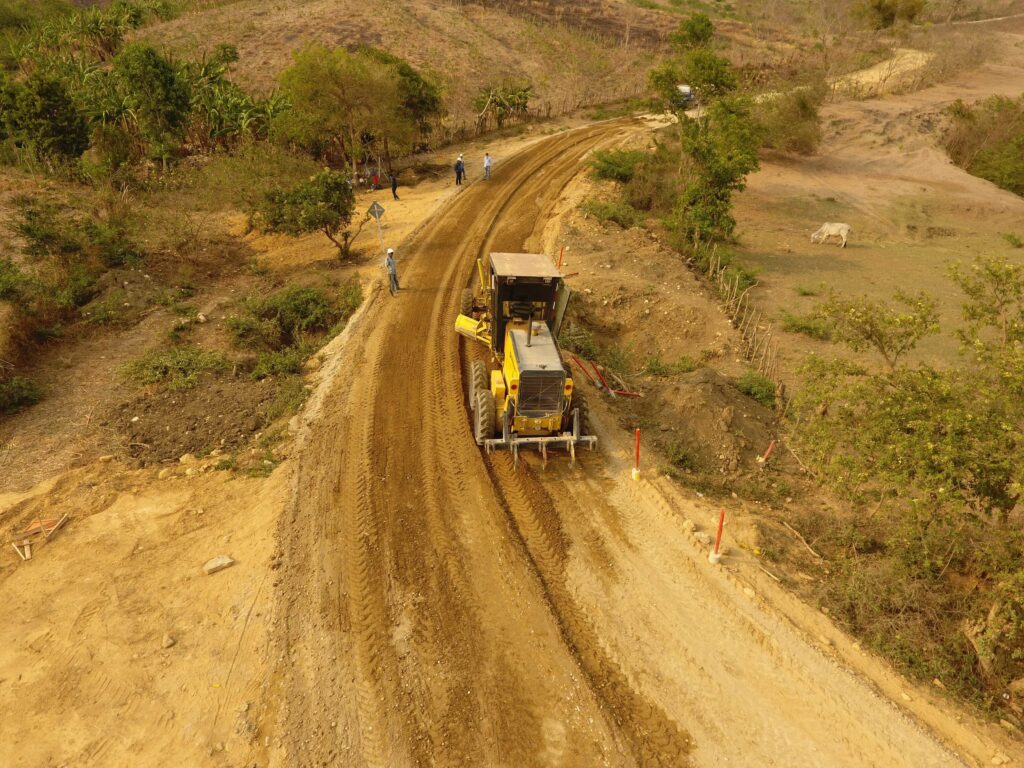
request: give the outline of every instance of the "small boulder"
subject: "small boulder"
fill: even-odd
[[[235,562],[230,556],[222,555],[209,560],[204,566],[204,571],[207,575],[211,575],[217,572],[232,566]]]
[[[176,644],[176,640],[172,636],[165,634],[162,641],[162,646],[164,649],[168,649],[172,647]]]

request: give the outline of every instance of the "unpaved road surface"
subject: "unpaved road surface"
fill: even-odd
[[[263,732],[280,735],[273,762],[291,766],[773,765],[784,766],[959,766],[961,761],[831,656],[818,650],[727,568],[713,570],[695,541],[687,515],[704,528],[703,514],[667,500],[658,484],[630,482],[615,427],[603,425],[601,450],[583,456],[575,470],[556,462],[545,471],[531,460],[514,473],[508,455],[483,456],[470,436],[463,400],[463,356],[480,354],[474,346],[463,349],[452,328],[460,294],[480,253],[536,249],[546,217],[590,150],[619,142],[640,124],[620,121],[560,134],[507,161],[494,181],[467,186],[400,254],[401,295],[378,294],[352,326],[329,391],[310,408],[301,434],[293,509],[282,518],[283,568],[278,593],[278,663],[269,698],[283,702],[263,714]]]

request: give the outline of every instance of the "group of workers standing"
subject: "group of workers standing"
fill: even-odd
[[[387,248],[384,263],[389,279],[389,290],[392,296],[396,295],[399,290],[395,252],[393,248]],[[464,155],[460,153],[454,165],[455,179],[456,186],[462,186],[463,180],[467,178]],[[491,177],[491,171],[493,159],[489,153],[485,153],[483,161],[483,180],[488,181]],[[399,200],[397,193],[397,175],[392,171],[391,178],[391,189],[394,200]]]
[[[460,154],[454,165],[455,179],[456,186],[461,186],[464,178],[467,178],[464,155]],[[490,180],[492,163],[492,159],[489,153],[485,153],[483,161],[483,180]]]

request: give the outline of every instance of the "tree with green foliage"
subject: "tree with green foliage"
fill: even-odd
[[[431,120],[445,115],[445,107],[441,90],[434,80],[425,76],[405,60],[387,51],[378,48],[368,47],[363,50],[368,57],[392,69],[398,77],[398,91],[402,108],[406,115],[413,120],[421,137],[428,135],[431,129]]]
[[[88,132],[86,120],[61,82],[41,75],[33,75],[23,84],[15,84],[3,78],[0,84],[0,132],[16,146],[41,158],[78,158],[88,146]]]
[[[901,297],[897,307],[876,302],[831,300],[823,312],[839,321],[845,343],[855,350],[874,349],[886,364],[881,371],[840,360],[809,359],[792,411],[796,416],[794,444],[818,478],[855,504],[872,502],[872,513],[852,520],[838,569],[829,577],[839,616],[911,671],[926,677],[938,676],[978,702],[992,707],[1009,682],[1024,675],[1024,656],[1019,652],[1024,631],[1024,538],[1019,525],[1024,484],[1024,269],[1004,259],[980,258],[968,267],[955,266],[950,274],[966,295],[962,313],[967,324],[957,332],[973,363],[945,368],[904,362],[907,354],[922,337],[935,331],[934,302],[925,296]],[[886,575],[873,590],[863,587],[876,571]]]
[[[867,25],[874,29],[885,29],[891,27],[898,22],[912,23],[920,16],[926,5],[925,0],[862,0],[854,8],[854,14],[864,20]]]
[[[347,257],[354,234],[350,234],[347,228],[351,222],[355,203],[354,193],[348,175],[339,172],[326,169],[293,189],[273,191],[267,194],[262,203],[254,213],[253,220],[264,232],[281,233],[296,236],[321,231],[338,248],[341,257]]]
[[[968,299],[963,306],[963,318],[969,325],[960,332],[961,339],[973,349],[978,351],[992,348],[1009,349],[1018,344],[1024,344],[1024,268],[1019,264],[995,257],[978,257],[967,270],[955,263],[950,269],[950,276]]]
[[[511,119],[521,119],[528,114],[529,101],[534,95],[532,84],[527,81],[506,80],[500,83],[482,87],[475,98],[473,104],[478,113],[478,122],[485,123],[488,119],[493,118],[498,128],[502,127]]]
[[[737,86],[737,80],[731,64],[726,58],[719,56],[707,48],[701,47],[685,53],[682,64],[682,74],[685,82],[695,89],[702,100],[720,97],[733,92]]]
[[[685,51],[691,49],[710,45],[714,37],[715,32],[712,20],[705,13],[694,13],[680,22],[676,31],[670,35],[670,41],[677,49]]]
[[[302,148],[322,158],[350,162],[354,174],[367,149],[365,140],[386,140],[394,144],[409,144],[415,129],[413,119],[404,112],[398,75],[392,67],[383,65],[365,52],[351,53],[342,48],[330,49],[314,43],[297,52],[292,65],[283,71],[279,79],[281,91],[291,106],[274,120],[272,130],[279,139]]]
[[[923,293],[913,296],[898,291],[896,301],[902,308],[862,297],[858,299],[843,299],[834,294],[820,309],[820,315],[830,323],[833,337],[856,351],[872,350],[880,355],[890,369],[894,369],[901,358],[914,349],[922,338],[939,332],[938,317],[934,300]]]
[[[714,100],[699,121],[680,114],[680,132],[683,151],[691,160],[692,169],[689,180],[672,213],[666,222],[671,230],[691,242],[704,242],[727,239],[732,236],[736,223],[732,213],[732,194],[745,188],[746,175],[758,168],[757,152],[760,142],[757,126],[751,118],[751,101],[740,97],[728,97]]]
[[[112,105],[117,111],[120,121],[147,141],[156,156],[164,157],[179,144],[180,134],[189,113],[190,97],[188,86],[175,66],[150,46],[140,43],[131,43],[123,48],[114,58],[110,72],[110,97],[116,100]]]

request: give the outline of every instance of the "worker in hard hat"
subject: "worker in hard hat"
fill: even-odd
[[[396,295],[399,289],[399,284],[397,274],[397,270],[395,258],[395,253],[393,248],[387,248],[384,264],[389,276],[389,289],[392,296]]]

